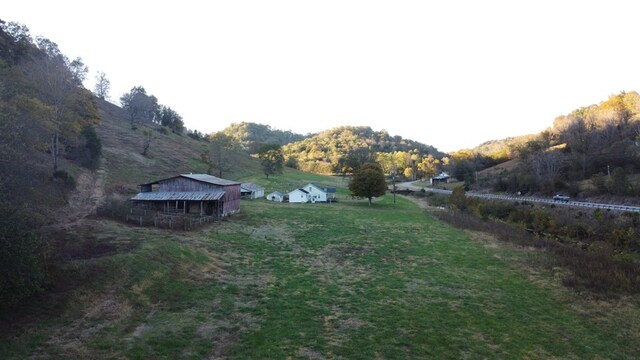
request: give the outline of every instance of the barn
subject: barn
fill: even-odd
[[[209,215],[219,217],[224,217],[240,211],[241,184],[237,182],[220,178],[206,174],[182,174],[170,178],[158,180],[140,185],[140,192],[131,199],[135,206],[151,209],[167,214],[188,214]]]
[[[257,185],[253,183],[242,183],[241,186],[241,197],[245,199],[256,199],[264,197],[264,188]]]

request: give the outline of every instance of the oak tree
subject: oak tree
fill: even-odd
[[[369,200],[369,206],[371,206],[372,198],[384,195],[387,189],[387,186],[384,174],[381,166],[375,163],[365,163],[355,172],[353,177],[349,184],[349,189],[353,196],[364,197]]]

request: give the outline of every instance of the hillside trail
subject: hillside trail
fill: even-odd
[[[100,166],[98,170],[92,171],[85,169],[76,177],[76,188],[69,196],[68,203],[65,207],[58,209],[54,215],[54,223],[51,227],[62,230],[68,230],[80,226],[87,217],[96,214],[96,210],[103,198],[105,193],[105,184],[106,172],[103,166]]]

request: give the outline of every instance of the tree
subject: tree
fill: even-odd
[[[85,126],[95,124],[99,119],[97,108],[88,91],[81,86],[88,70],[80,58],[70,61],[60,51],[55,43],[43,37],[37,37],[35,44],[37,51],[30,61],[23,66],[28,78],[37,89],[38,99],[51,110],[51,117],[47,119],[41,128],[47,133],[48,141],[48,152],[51,154],[54,174],[58,171],[58,165],[60,153],[65,147],[64,140],[75,138]]]
[[[110,82],[105,73],[100,70],[95,77],[96,83],[94,89],[94,94],[99,98],[103,100],[109,100]]]
[[[375,163],[365,163],[355,172],[353,177],[349,184],[349,189],[353,196],[364,197],[369,200],[369,206],[371,206],[372,198],[384,195],[386,193],[387,187],[384,174],[381,166]]]
[[[261,161],[262,169],[268,180],[269,175],[281,174],[283,170],[284,161],[284,157],[281,146],[276,144],[264,144],[258,153],[258,157]]]
[[[158,111],[156,121],[160,123],[160,125],[168,127],[175,133],[180,134],[184,131],[184,123],[181,116],[175,111],[167,106],[161,105],[158,107]]]
[[[132,87],[130,92],[123,95],[120,99],[122,107],[128,112],[131,125],[131,127],[135,129],[138,122],[154,122],[159,107],[156,96],[147,95],[146,91],[143,86]]]
[[[223,173],[231,169],[230,155],[234,148],[234,142],[232,138],[221,132],[219,132],[210,136],[210,142],[209,151],[203,157],[204,161],[209,165],[209,174],[216,170],[218,171],[218,177],[223,177]]]
[[[467,199],[465,193],[464,187],[462,186],[456,186],[458,187],[454,188],[449,199],[451,204],[456,208],[462,211],[464,211],[467,207]]]
[[[150,146],[153,136],[152,130],[150,129],[144,129],[143,132],[143,148],[142,155],[146,156],[148,150]]]
[[[440,168],[441,162],[430,154],[422,158],[424,159],[417,165],[419,171],[423,177],[428,178],[437,175],[439,166]]]

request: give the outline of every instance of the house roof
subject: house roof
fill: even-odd
[[[298,191],[300,191],[306,194],[310,193],[309,192],[301,188],[297,188],[299,189],[296,189],[290,192],[291,193]]]
[[[160,182],[179,177],[183,177],[198,181],[222,186],[233,185],[239,185],[240,183],[233,181],[216,177],[211,175],[205,174],[180,174],[180,175],[164,179],[159,180],[141,185],[151,185],[160,183]]]
[[[309,184],[325,192],[326,193],[336,193],[337,189],[334,187],[326,187],[318,184],[312,183]]]
[[[434,179],[448,179],[450,176],[445,172],[440,173],[438,176],[434,176],[430,178]]]
[[[191,191],[187,192],[140,192],[130,200],[151,201],[169,201],[173,200],[178,201],[212,201],[221,199],[225,193],[224,191]]]
[[[282,192],[277,191],[273,192],[267,195],[271,195],[281,196],[285,195],[281,193]]]
[[[241,186],[242,189],[251,191],[255,191],[264,190],[264,188],[257,185],[253,183],[242,183]]]

